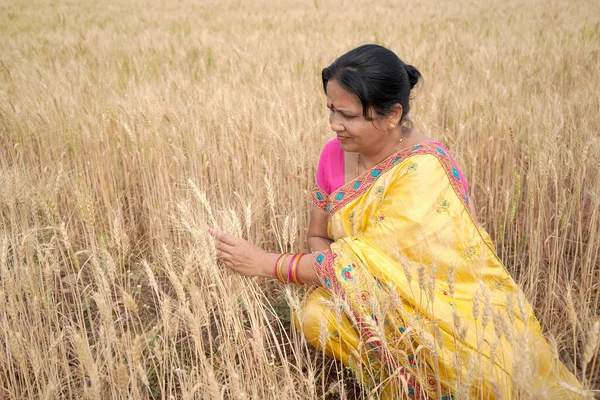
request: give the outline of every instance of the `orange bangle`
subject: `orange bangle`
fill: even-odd
[[[298,256],[295,261],[295,262],[292,267],[292,279],[293,283],[301,285],[303,285],[303,283],[298,279],[297,275],[297,271],[300,260],[304,255],[305,254],[298,254]]]
[[[275,273],[276,279],[280,282],[284,284],[286,283],[283,279],[282,275],[281,274],[281,267],[286,257],[287,256],[291,254],[289,253],[284,253],[279,256],[279,257],[276,262]]]

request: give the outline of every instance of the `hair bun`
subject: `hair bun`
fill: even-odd
[[[407,73],[409,80],[411,89],[416,85],[421,77],[421,73],[413,66],[408,64],[405,64],[405,69]]]

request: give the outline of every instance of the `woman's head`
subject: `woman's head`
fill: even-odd
[[[354,49],[338,58],[329,66],[323,69],[322,74],[323,85],[326,95],[328,82],[334,80],[347,91],[357,96],[362,105],[362,113],[365,119],[372,120],[378,116],[382,117],[388,115],[393,108],[399,103],[402,107],[401,117],[399,123],[404,120],[410,109],[409,99],[411,90],[419,81],[421,74],[416,68],[401,61],[395,53],[379,45],[369,44]]]

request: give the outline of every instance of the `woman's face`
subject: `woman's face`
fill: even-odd
[[[330,80],[327,84],[327,107],[330,109],[329,118],[331,129],[335,132],[343,150],[347,152],[356,152],[366,154],[372,153],[376,154],[388,145],[388,141],[395,141],[388,129],[388,121],[378,115],[372,110],[372,115],[376,117],[371,121],[367,120],[363,115],[361,102],[356,95],[347,91],[335,80]]]

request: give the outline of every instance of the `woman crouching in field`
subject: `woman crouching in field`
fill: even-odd
[[[325,145],[319,160],[308,235],[309,254],[270,254],[245,241],[223,233],[213,232],[220,260],[228,267],[246,276],[274,277],[281,282],[310,285],[297,325],[312,345],[351,368],[363,384],[383,384],[386,398],[516,398],[535,393],[550,398],[578,398],[568,387],[580,388],[581,384],[565,366],[554,358],[531,308],[517,285],[498,258],[488,234],[474,219],[466,180],[452,156],[443,145],[407,126],[410,92],[420,79],[420,71],[402,61],[392,52],[378,45],[364,45],[343,55],[322,71],[330,124],[337,137]]]

